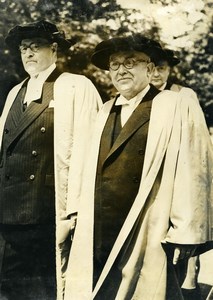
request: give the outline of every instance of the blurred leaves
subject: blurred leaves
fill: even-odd
[[[200,101],[205,113],[208,114],[213,102],[212,95],[212,87],[213,79],[212,75],[213,53],[213,26],[212,19],[213,5],[211,0],[196,0],[192,1],[184,0],[136,0],[132,1],[118,0],[45,0],[0,0],[0,37],[1,73],[3,78],[13,74],[20,80],[25,76],[19,56],[12,56],[4,43],[4,39],[9,29],[18,24],[35,21],[44,18],[56,24],[60,30],[64,30],[68,38],[72,38],[76,42],[65,55],[60,54],[58,65],[63,70],[84,74],[93,81],[105,101],[115,92],[109,79],[107,72],[98,69],[90,63],[90,58],[96,44],[102,40],[119,35],[125,35],[131,32],[141,32],[152,38],[159,39],[162,45],[176,51],[181,60],[180,64],[174,68],[172,76],[178,81],[193,88],[198,94]]]

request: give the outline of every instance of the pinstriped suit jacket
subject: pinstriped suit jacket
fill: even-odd
[[[55,81],[60,74],[55,69],[44,84],[41,98],[31,103],[27,109],[23,112],[22,103],[26,90],[26,83],[23,84],[8,114],[4,129],[3,142],[1,153],[0,182],[0,223],[5,224],[31,224],[54,223],[55,216],[54,175],[53,138],[53,108],[48,107],[50,102],[53,98],[53,86]]]

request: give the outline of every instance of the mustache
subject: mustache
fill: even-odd
[[[128,79],[132,79],[132,77],[128,75],[128,76],[123,75],[125,76],[119,76],[121,75],[117,76],[116,80],[117,78],[117,81]]]

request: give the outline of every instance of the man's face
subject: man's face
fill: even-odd
[[[159,88],[166,82],[167,82],[170,72],[170,67],[166,61],[164,61],[159,64],[159,65],[154,68],[153,73],[151,78],[151,82],[155,87]]]
[[[124,52],[119,52],[110,56],[109,65],[109,70],[112,81],[113,84],[120,94],[124,96],[128,100],[134,97],[148,85],[153,67],[153,63],[149,63],[150,59],[147,55],[141,52],[131,51],[126,51]]]
[[[29,75],[34,76],[38,74],[42,71],[46,69],[52,64],[55,62],[56,58],[56,51],[57,45],[56,43],[50,44],[50,42],[45,39],[41,38],[33,38],[29,39],[23,39],[19,47],[23,64],[25,70]]]

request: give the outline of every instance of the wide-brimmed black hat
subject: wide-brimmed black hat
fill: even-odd
[[[165,61],[169,64],[170,67],[172,67],[180,63],[180,59],[175,55],[174,51],[173,51],[169,49],[163,48],[165,49],[162,49],[153,53],[152,57],[152,61],[156,64],[154,65],[159,65]]]
[[[161,48],[161,45],[156,41],[148,38],[140,34],[135,34],[125,37],[121,37],[111,38],[111,39],[100,42],[95,48],[93,55],[92,53],[91,61],[94,65],[101,69],[108,70],[109,68],[109,59],[111,55],[117,52],[122,51],[137,51],[142,52],[146,54],[151,57],[153,53],[158,49],[156,48]]]
[[[5,41],[9,48],[13,50],[18,48],[18,47],[23,39],[34,38],[44,38],[51,42],[57,42],[60,50],[67,50],[71,47],[72,43],[68,40],[65,37],[65,35],[63,31],[59,31],[55,24],[53,24],[45,20],[41,20],[39,21],[22,25],[18,25],[13,28],[9,31],[7,36],[5,39]]]

